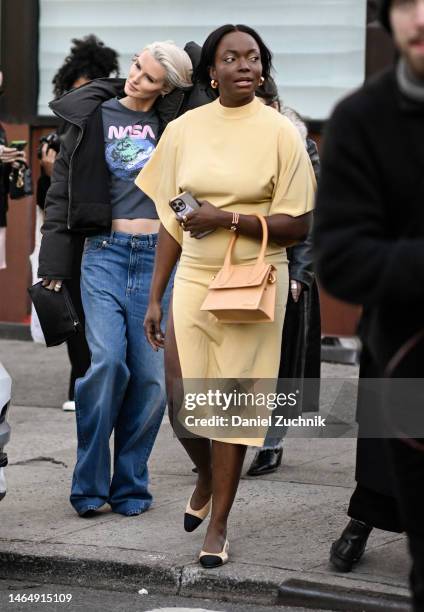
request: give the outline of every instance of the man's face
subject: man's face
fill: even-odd
[[[420,78],[424,78],[424,0],[392,0],[390,12],[390,19],[395,42],[402,55],[406,60],[414,74]]]

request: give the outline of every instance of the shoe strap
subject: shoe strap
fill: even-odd
[[[219,557],[224,562],[228,560],[228,556],[229,544],[228,540],[226,540],[223,547],[222,551],[219,553],[213,553],[202,550],[201,551],[199,555],[199,559],[204,556],[210,556]]]
[[[187,504],[187,506],[185,512],[200,519],[204,520],[208,514],[210,509],[212,498],[210,498],[206,504],[200,509],[198,510],[194,510],[191,506],[191,498],[190,498]]]

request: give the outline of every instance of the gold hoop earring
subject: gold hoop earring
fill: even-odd
[[[211,87],[214,89],[218,88],[218,81],[214,79],[212,79],[210,83],[211,83]]]
[[[265,79],[262,75],[259,80],[259,85],[262,86],[265,81]]]

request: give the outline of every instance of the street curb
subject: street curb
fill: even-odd
[[[29,324],[18,323],[0,322],[0,340],[15,340],[32,341],[32,338]]]
[[[44,556],[40,555],[5,551],[0,551],[0,579],[28,579],[57,584],[77,585],[81,587],[122,591],[133,591],[142,588],[154,591],[160,588],[160,594],[199,598],[207,598],[223,601],[254,603],[265,605],[287,605],[317,609],[354,612],[411,612],[411,602],[408,597],[394,593],[377,592],[353,586],[341,586],[291,578],[285,580],[277,579],[249,579],[246,574],[237,576],[228,575],[228,566],[214,570],[202,570],[198,565],[164,566],[158,563],[128,563],[117,561],[63,557],[59,555]]]
[[[399,595],[370,591],[344,588],[334,585],[329,589],[328,585],[310,582],[302,580],[291,579],[282,584],[279,590],[279,604],[301,606],[313,609],[321,609],[344,612],[410,612],[412,603],[410,598]]]
[[[104,588],[112,590],[131,590],[160,585],[164,594],[177,594],[182,568],[172,567],[161,567],[153,565],[116,562],[109,560],[105,562],[96,560],[76,558],[72,559],[59,556],[39,556],[32,554],[28,554],[0,551],[0,578],[15,579],[37,579],[41,582],[48,582],[64,584],[76,584],[81,587]]]

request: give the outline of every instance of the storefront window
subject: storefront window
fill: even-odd
[[[209,31],[224,23],[244,23],[258,30],[273,51],[276,76],[282,98],[287,105],[291,106],[310,119],[325,120],[337,100],[364,81],[365,65],[366,0],[237,0],[215,0],[211,2],[192,0],[72,0],[40,0],[40,40],[39,55],[40,83],[38,109],[40,115],[49,115],[48,102],[52,96],[52,77],[69,51],[71,39],[94,33],[108,45],[117,49],[121,55],[122,74],[126,73],[133,53],[150,41],[171,39],[182,46],[190,39],[202,44]]]

